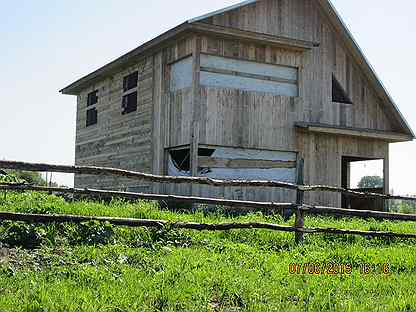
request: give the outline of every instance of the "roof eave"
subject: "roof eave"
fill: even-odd
[[[125,54],[85,76],[72,83],[59,91],[60,93],[68,95],[77,95],[85,84],[89,83],[88,84],[106,77],[109,73],[121,67],[138,58],[143,56],[147,52],[156,48],[168,40],[190,29],[190,24],[187,22],[185,22],[149,41],[129,52]]]

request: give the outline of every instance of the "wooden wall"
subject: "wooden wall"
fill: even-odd
[[[397,124],[389,119],[384,112],[383,104],[369,84],[368,80],[355,61],[326,17],[318,2],[313,0],[260,0],[255,3],[203,20],[207,23],[273,35],[311,41],[320,43],[320,47],[304,54],[301,63],[303,67],[303,86],[306,91],[302,96],[303,104],[301,109],[304,113],[304,121],[318,122],[336,125],[384,130],[396,130]],[[206,50],[217,53],[272,62],[283,61],[283,65],[290,60],[286,59],[275,60],[267,47],[257,46],[246,47],[237,42],[216,42],[212,40],[206,43]],[[336,104],[332,102],[331,91],[331,83],[333,73],[344,88],[350,95],[354,105]]]
[[[337,136],[322,134],[314,134],[300,133],[297,137],[297,142],[301,157],[305,159],[305,184],[324,185],[341,186],[342,160],[342,156],[359,157],[370,159],[381,159],[385,160],[384,170],[388,172],[389,147],[387,143],[382,141],[357,138]],[[315,192],[306,194],[305,201],[312,204],[340,207],[341,201],[341,195],[336,193],[322,192]],[[387,175],[385,183],[386,190],[389,190],[389,180]]]
[[[200,143],[207,144],[247,147],[251,148],[296,151],[294,121],[304,120],[302,98],[307,95],[303,89],[303,64],[304,56],[302,52],[296,52],[268,46],[215,38],[216,37],[203,36],[202,41],[202,47],[201,52],[209,54],[264,63],[291,66],[299,68],[299,76],[300,97],[291,97],[265,93],[244,91],[233,89],[205,87],[201,87],[201,114]]]
[[[189,145],[191,142],[191,125],[193,113],[192,96],[192,92],[191,88],[170,92],[170,72],[171,64],[192,54],[192,36],[187,36],[163,49],[154,55],[154,72],[155,82],[154,86],[153,117],[153,131],[152,136],[153,148],[153,166],[152,170],[154,174],[166,174],[167,170],[166,165],[166,149],[180,145]],[[166,185],[154,184],[153,191],[157,193],[189,194],[190,190],[190,185],[184,185],[168,186]]]
[[[311,135],[297,131],[293,126],[294,121],[313,122],[341,126],[391,131],[397,131],[399,128],[396,122],[387,116],[385,107],[361,69],[345,46],[319,6],[318,1],[306,0],[264,0],[205,20],[204,22],[218,25],[297,39],[319,42],[320,46],[304,53],[275,48],[268,46],[206,36],[202,39],[202,52],[222,56],[275,64],[299,67],[300,96],[295,98],[259,93],[217,88],[201,88],[202,120],[200,134],[201,142],[208,144],[230,145],[280,150],[297,151],[305,158],[305,182],[311,184],[320,184],[341,185],[341,156],[381,158],[386,160],[385,171],[388,172],[388,143],[384,142],[323,135]],[[332,103],[332,75],[334,75],[349,95],[353,104]],[[341,196],[332,194],[313,194],[307,198],[314,203],[340,206]]]
[[[137,170],[151,173],[152,167],[151,141],[152,125],[153,91],[153,58],[150,57],[128,68],[101,82],[86,89],[78,96],[76,142],[76,165],[91,165],[112,167],[130,170]],[[109,176],[100,177],[96,176],[75,175],[75,187],[98,187],[106,189],[137,190],[148,190],[148,183]],[[122,116],[121,102],[123,89],[123,77],[137,70],[139,71],[138,86],[138,104],[137,111]],[[98,89],[98,102],[96,106],[98,113],[98,124],[86,128],[87,94]]]

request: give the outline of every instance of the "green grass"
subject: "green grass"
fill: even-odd
[[[0,224],[0,310],[13,311],[263,311],[416,311],[416,295],[413,288],[416,283],[416,240],[372,239],[353,236],[310,235],[301,246],[294,244],[293,234],[259,230],[241,230],[217,232],[166,229],[132,229],[91,222],[80,225],[69,224],[31,225],[6,221]],[[68,203],[57,197],[33,193],[7,193],[6,199],[0,194],[0,211],[40,213],[52,213],[160,219],[175,221],[190,221],[210,223],[237,221],[241,222],[258,221],[292,225],[293,219],[285,223],[280,216],[265,216],[259,213],[236,217],[226,217],[223,213],[207,214],[201,211],[192,214],[172,212],[160,209],[155,204],[146,202],[130,203],[115,200],[111,203],[81,202]],[[402,233],[416,232],[416,222],[380,222],[371,220],[306,217],[306,227],[331,227],[351,229],[394,231]],[[289,274],[289,263],[327,263],[352,264],[352,275],[329,275]],[[359,271],[363,264],[375,265],[389,263],[390,275],[375,271],[365,276]]]

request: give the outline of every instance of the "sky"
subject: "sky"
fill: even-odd
[[[74,164],[76,97],[61,95],[58,91],[72,82],[147,41],[188,19],[239,2],[228,0],[180,0],[172,1],[160,0],[144,1],[122,0],[75,0],[71,1],[21,0],[17,6],[13,1],[0,0],[0,137],[0,159],[63,164]],[[413,13],[416,9],[416,1],[400,1],[400,6],[389,0],[332,0],[334,4],[372,65],[412,128],[416,131],[416,107],[414,97],[416,62],[416,40],[412,40],[416,27],[416,20]],[[416,188],[413,183],[416,172],[416,146],[416,142],[392,144],[390,148],[390,185],[396,194],[416,194]],[[63,174],[53,174],[54,181],[69,186],[73,185],[73,176]],[[369,172],[375,171],[371,166],[365,169]]]

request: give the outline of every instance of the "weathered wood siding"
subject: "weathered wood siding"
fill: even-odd
[[[203,22],[273,35],[311,41],[320,43],[320,47],[313,49],[309,52],[304,53],[301,58],[303,85],[305,91],[302,96],[303,105],[298,105],[297,109],[303,111],[304,115],[303,121],[318,122],[336,125],[383,130],[394,130],[398,127],[388,119],[383,109],[383,104],[359,67],[324,14],[317,1],[307,0],[264,0],[209,18]],[[208,41],[205,47],[209,52],[223,54],[234,57],[286,64],[295,54],[287,54],[286,58],[276,59],[272,50],[266,46],[248,46],[239,42],[212,39]],[[336,104],[332,102],[331,91],[331,81],[333,72],[345,90],[349,93],[354,105]]]
[[[329,135],[323,134],[309,134],[301,133],[297,139],[301,157],[305,159],[305,184],[326,185],[341,186],[342,160],[342,156],[359,157],[370,159],[383,159],[386,161],[384,170],[387,170],[386,174],[388,174],[388,152],[389,154],[388,144],[382,141]],[[333,206],[339,206],[341,202],[341,195],[336,193],[322,192],[314,192],[305,195],[305,199],[308,203],[313,204]],[[385,187],[388,191],[388,177],[385,182]]]
[[[261,92],[245,91],[234,89],[201,87],[201,114],[200,143],[207,144],[247,147],[251,148],[296,151],[294,122],[304,119],[303,99],[307,94],[303,86],[303,53],[265,46],[221,39],[205,36],[202,41],[202,53],[210,54],[262,63],[290,66],[299,68],[299,97],[282,96]]]
[[[171,44],[154,55],[154,78],[155,76],[154,93],[153,124],[153,166],[152,171],[156,174],[167,174],[167,161],[166,152],[168,148],[180,145],[189,145],[191,142],[191,125],[193,113],[192,98],[192,89],[188,88],[171,91],[171,70],[172,64],[192,55],[192,36],[187,36],[182,39]],[[189,194],[190,190],[190,185],[162,185],[156,184],[152,187],[154,192],[178,194]]]
[[[76,165],[91,165],[111,167],[148,172],[152,172],[151,136],[152,128],[153,90],[153,58],[150,57],[85,90],[78,97],[76,141]],[[99,177],[95,176],[75,175],[75,187],[98,187],[106,189],[137,190],[149,190],[148,184],[138,181],[108,176]],[[138,102],[137,111],[123,115],[121,107],[123,88],[123,77],[137,70],[139,71],[138,82]],[[98,113],[98,124],[86,128],[87,94],[98,89],[98,102],[96,106]]]
[[[318,1],[304,0],[265,0],[204,20],[204,22],[222,26],[297,39],[319,42],[320,46],[305,52],[296,52],[269,46],[207,36],[203,37],[202,52],[222,56],[267,63],[299,67],[299,97],[277,96],[265,93],[247,92],[233,89],[205,88],[201,90],[202,105],[200,137],[201,143],[293,151],[298,151],[305,160],[305,184],[320,184],[341,185],[341,156],[381,158],[386,160],[385,171],[388,172],[388,143],[380,141],[364,140],[325,135],[310,135],[296,131],[293,125],[295,121],[313,122],[341,126],[391,131],[398,130],[398,125],[386,115],[383,104],[356,61],[345,46],[319,6]],[[332,102],[332,75],[334,75],[349,95],[353,105]],[[309,198],[312,202],[339,206],[342,198],[338,195],[326,194],[312,194]]]

